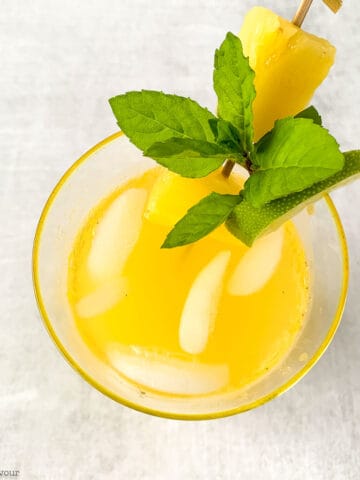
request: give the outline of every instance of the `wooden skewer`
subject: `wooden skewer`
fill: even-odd
[[[230,175],[236,163],[231,160],[226,160],[225,164],[222,170],[222,175],[226,178],[228,178]]]
[[[314,0],[302,0],[294,17],[292,21],[293,24],[299,27],[301,27],[304,20],[310,8],[313,1]]]
[[[222,170],[222,175],[226,178],[228,178],[230,175],[236,163],[231,160],[226,160],[225,164]]]

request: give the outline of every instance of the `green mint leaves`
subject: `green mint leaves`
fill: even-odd
[[[254,79],[255,75],[249,64],[248,59],[244,56],[240,39],[232,33],[228,33],[224,41],[220,47],[215,53],[215,66],[213,78],[214,84],[214,88],[218,98],[218,111],[219,117],[232,123],[237,129],[240,135],[240,143],[242,150],[251,152],[253,149],[253,138],[254,137],[252,104],[256,94],[254,84]]]
[[[256,144],[255,163],[255,170],[246,183],[244,194],[253,206],[259,208],[271,201],[302,190],[334,174],[343,167],[344,160],[336,141],[327,130],[316,124],[311,119],[303,118],[285,118],[276,122],[273,130],[266,135]]]
[[[307,118],[313,120],[314,123],[318,125],[322,126],[322,119],[316,108],[313,106],[309,106],[309,107],[302,111],[297,114],[294,118]]]
[[[168,235],[162,247],[169,248],[185,245],[196,241],[202,238],[219,226],[223,224],[235,207],[241,200],[239,195],[234,195],[220,194],[214,192],[204,198],[196,205],[190,208],[186,215],[179,221]]]
[[[239,147],[241,140],[239,131],[230,123],[220,118],[209,120],[209,122],[214,134],[216,143],[221,146],[225,148],[230,152],[237,154],[239,153]],[[242,159],[238,159],[239,162]]]
[[[120,127],[129,139],[141,150],[145,150],[157,142],[163,142],[171,138],[183,138],[213,142],[214,136],[208,120],[216,118],[212,113],[191,99],[155,91],[142,90],[137,92],[130,92],[111,98],[109,102]]]
[[[185,177],[202,177],[207,175],[221,166],[225,159],[229,156],[229,152],[226,148],[216,144],[200,140],[196,140],[187,138],[171,138],[164,142],[158,142],[149,147],[143,154],[156,160],[160,164],[177,173]]]
[[[231,153],[225,145],[216,143],[212,122],[217,120],[213,114],[191,99],[179,96],[166,94],[161,92],[143,90],[139,92],[131,92],[111,98],[109,102],[120,127],[130,140],[147,155],[174,172],[186,177],[200,177],[205,176],[221,166]],[[239,155],[236,150],[235,156]]]
[[[242,199],[229,216],[226,222],[226,226],[230,232],[244,243],[249,246],[260,236],[274,230],[302,210],[305,206],[314,202],[320,198],[323,194],[346,183],[350,180],[360,177],[360,150],[347,152],[344,155],[344,166],[340,171],[326,179],[300,192],[289,195],[273,201],[266,205],[260,208],[256,208],[245,198],[241,195]]]
[[[218,100],[218,117],[189,98],[146,90],[130,92],[111,98],[109,102],[120,127],[133,144],[164,167],[185,177],[194,178],[204,177],[220,167],[227,159],[238,163],[247,169],[250,175],[239,195],[210,194],[190,209],[184,217],[178,222],[165,240],[163,247],[170,248],[195,242],[208,234],[223,223],[238,238],[249,246],[259,236],[278,225],[299,209],[322,193],[360,172],[360,152],[342,154],[336,141],[322,125],[321,117],[314,107],[309,107],[295,116],[279,120],[275,123],[274,128],[254,145],[253,140],[254,133],[252,105],[256,95],[254,84],[254,74],[243,52],[241,42],[237,36],[229,32],[215,55],[213,81]]]

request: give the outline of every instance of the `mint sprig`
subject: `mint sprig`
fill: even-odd
[[[214,88],[218,98],[218,117],[189,98],[146,90],[126,93],[109,99],[110,104],[119,126],[132,142],[148,156],[170,170],[185,177],[197,178],[205,176],[217,169],[228,159],[238,163],[248,170],[249,176],[240,195],[223,195],[212,193],[193,206],[175,226],[164,242],[163,247],[170,248],[191,243],[200,239],[224,223],[229,231],[249,246],[256,238],[283,222],[307,203],[314,200],[323,192],[333,188],[360,173],[360,151],[346,153],[344,158],[336,141],[322,125],[321,117],[314,107],[309,107],[296,115],[276,122],[274,128],[254,145],[253,140],[254,135],[252,105],[255,98],[254,74],[243,52],[241,42],[235,35],[229,33],[215,54],[214,71]]]
[[[250,67],[248,59],[244,56],[240,38],[229,32],[220,47],[215,53],[214,70],[213,78],[214,84],[214,89],[218,98],[218,111],[219,117],[229,122],[235,126],[239,132],[240,136],[240,148],[244,151],[252,152],[253,148],[253,141],[254,133],[252,104],[256,95],[254,84],[255,73]]]

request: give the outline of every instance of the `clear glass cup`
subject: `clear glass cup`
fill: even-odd
[[[288,356],[268,374],[253,384],[237,391],[201,397],[182,397],[166,394],[157,394],[123,378],[107,364],[103,363],[93,355],[81,338],[76,328],[67,297],[67,274],[68,258],[76,236],[89,213],[103,198],[129,179],[154,166],[154,161],[144,157],[120,131],[101,142],[86,153],[66,172],[48,199],[40,219],[35,236],[33,255],[33,275],[35,292],[40,312],[48,332],[63,355],[81,376],[101,392],[122,404],[144,412],[166,417],[182,419],[210,419],[242,412],[259,406],[286,391],[306,374],[326,350],[340,322],[345,302],[348,283],[348,257],[345,237],[340,220],[331,199],[326,195],[312,207],[293,218],[306,249],[312,278],[312,303],[306,324]]]

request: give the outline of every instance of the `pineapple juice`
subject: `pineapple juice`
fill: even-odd
[[[103,200],[91,213],[79,233],[70,257],[68,276],[68,296],[81,337],[93,354],[111,367],[121,376],[133,382],[141,388],[172,395],[206,395],[239,389],[253,383],[265,375],[288,354],[304,324],[309,300],[309,275],[304,249],[293,223],[289,221],[277,231],[257,241],[250,249],[233,237],[222,227],[194,244],[172,249],[160,248],[171,227],[154,221],[148,211],[153,186],[164,173],[163,168],[155,168],[133,179]],[[186,180],[190,197],[202,180]],[[216,181],[225,181],[217,171],[213,176]],[[168,198],[170,204],[176,202],[177,198]]]

